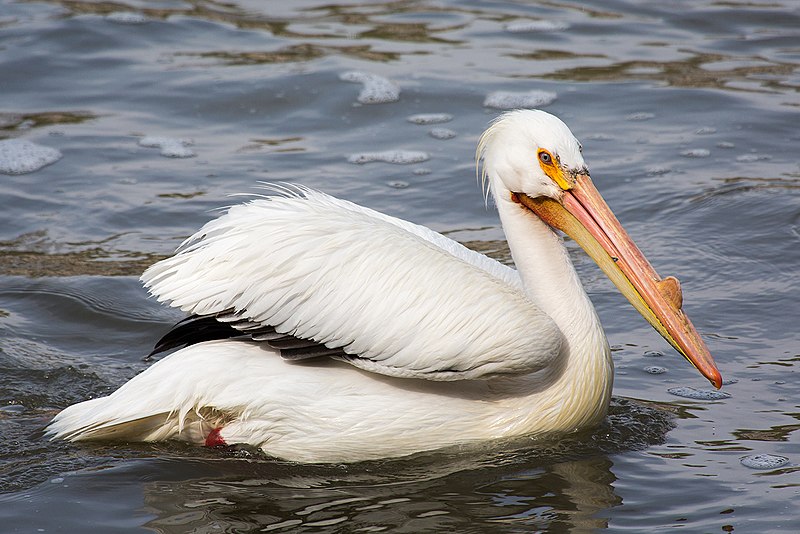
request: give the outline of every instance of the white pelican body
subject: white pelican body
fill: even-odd
[[[261,197],[234,207],[186,241],[177,254],[150,267],[141,278],[154,296],[194,315],[226,322],[256,340],[272,340],[284,333],[280,349],[259,341],[224,339],[194,343],[162,359],[109,396],[80,403],[63,410],[47,429],[53,436],[68,439],[184,440],[206,445],[247,443],[283,459],[319,462],[352,461],[395,456],[462,443],[548,431],[569,431],[599,422],[607,411],[613,380],[613,366],[604,332],[554,227],[576,234],[587,250],[650,323],[718,386],[720,376],[698,336],[680,309],[680,291],[676,280],[658,278],[626,235],[596,206],[578,142],[560,120],[541,111],[518,111],[504,115],[484,133],[479,150],[518,271],[513,270],[428,229],[304,188],[284,188],[281,196]],[[572,204],[589,190],[587,212],[600,214],[591,220]],[[300,361],[290,354],[297,341]],[[307,358],[321,348],[323,357]]]

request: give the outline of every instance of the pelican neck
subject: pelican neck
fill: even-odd
[[[572,343],[597,337],[598,332],[603,337],[602,329],[593,306],[578,277],[563,241],[557,233],[527,209],[511,200],[510,192],[497,194],[496,204],[511,253],[528,298],[552,319],[561,330]]]

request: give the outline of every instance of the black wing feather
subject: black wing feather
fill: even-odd
[[[221,339],[227,339],[244,335],[242,331],[236,329],[231,324],[218,321],[215,316],[211,315],[202,316],[192,315],[175,324],[155,345],[153,349],[144,359],[148,360],[160,353],[202,342]]]
[[[252,322],[230,310],[212,315],[192,315],[176,323],[155,345],[154,349],[145,357],[145,361],[152,359],[157,354],[207,341],[226,339],[248,336],[254,341],[262,342],[279,351],[283,359],[294,361],[320,357],[345,356],[341,348],[332,349],[314,341],[276,332],[273,327]]]

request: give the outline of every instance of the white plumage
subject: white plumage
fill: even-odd
[[[598,422],[607,411],[614,369],[603,331],[557,234],[525,202],[541,197],[559,200],[570,192],[569,178],[587,174],[578,143],[563,122],[541,111],[515,111],[500,118],[483,136],[478,152],[484,157],[484,177],[492,189],[518,272],[430,230],[302,187],[272,187],[274,195],[256,197],[213,220],[183,244],[176,255],[151,266],[141,278],[154,296],[191,314],[234,318],[244,330],[266,328],[342,351],[328,357],[292,362],[282,360],[279,350],[251,341],[227,339],[192,344],[162,359],[109,396],[73,405],[59,414],[47,429],[52,436],[74,440],[114,438],[149,441],[175,438],[197,443],[244,443],[260,447],[268,454],[297,461],[351,461],[401,455],[455,444],[542,431],[568,431]],[[550,167],[541,151],[552,155]]]
[[[297,187],[281,196],[257,199],[231,208],[224,216],[207,224],[172,257],[149,268],[141,278],[153,294],[190,314],[207,315],[233,308],[242,312],[250,321],[274,326],[277,331],[345,350],[358,358],[352,364],[391,376],[421,377],[433,380],[464,380],[494,373],[514,373],[540,369],[559,352],[560,338],[550,318],[532,306],[519,289],[514,271],[423,227],[401,221],[315,191]],[[502,318],[507,332],[530,330],[543,334],[548,343],[532,346],[528,337],[499,345],[488,330]],[[463,313],[451,313],[456,305]],[[450,278],[458,283],[441,283]],[[489,317],[476,313],[485,310]]]

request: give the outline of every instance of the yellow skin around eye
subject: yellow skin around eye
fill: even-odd
[[[545,149],[538,149],[537,158],[540,166],[547,176],[551,178],[562,190],[569,190],[573,188],[573,184],[568,179],[561,168],[557,163],[557,158]],[[546,161],[543,161],[543,156]]]

